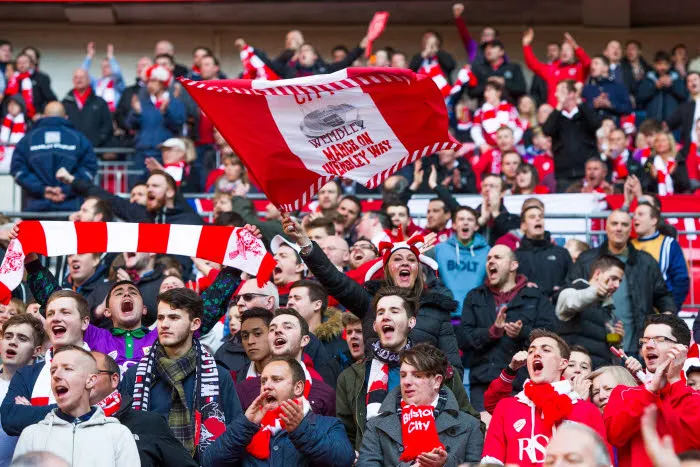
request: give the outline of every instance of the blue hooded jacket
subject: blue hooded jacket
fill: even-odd
[[[458,304],[457,310],[452,313],[452,318],[459,318],[461,315],[463,303],[469,291],[483,284],[486,274],[486,258],[489,250],[489,246],[484,237],[477,232],[469,246],[462,245],[457,239],[456,234],[451,235],[446,241],[437,245],[435,249],[435,258],[439,267],[440,276],[445,285],[452,293]]]
[[[30,199],[27,207],[28,211],[77,210],[80,205],[80,200],[70,186],[57,181],[55,174],[61,167],[65,168],[79,180],[93,181],[97,171],[97,159],[90,141],[67,120],[60,117],[43,117],[34,126],[15,147],[10,170],[17,183],[28,192]],[[66,198],[62,203],[55,203],[44,198],[45,187],[57,187],[61,188]]]

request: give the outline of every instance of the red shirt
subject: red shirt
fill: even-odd
[[[689,387],[682,380],[666,387],[657,394],[649,392],[643,385],[632,387],[619,385],[612,391],[603,415],[608,442],[617,448],[618,467],[654,467],[646,452],[640,428],[642,416],[645,408],[651,404],[656,404],[658,408],[657,430],[660,437],[672,435],[675,453],[680,453],[688,450],[700,448],[700,394]]]
[[[591,60],[584,50],[580,47],[575,50],[575,55],[579,62],[572,64],[564,64],[557,60],[549,64],[541,63],[535,56],[532,50],[531,46],[524,46],[523,49],[524,58],[527,66],[547,83],[548,95],[548,103],[554,107],[558,104],[555,96],[557,84],[561,81],[569,79],[583,83],[588,76],[590,67]]]
[[[486,435],[482,457],[482,462],[498,460],[492,463],[511,464],[526,467],[542,465],[544,461],[546,448],[552,435],[552,430],[545,427],[541,411],[532,404],[522,391],[517,396],[504,399],[499,402],[494,412]],[[605,430],[600,412],[591,402],[579,399],[574,399],[572,410],[566,419],[584,424],[595,430],[604,438]],[[569,381],[559,381],[553,385],[561,393],[573,393]]]

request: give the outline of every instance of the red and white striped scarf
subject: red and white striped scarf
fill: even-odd
[[[629,155],[628,151],[624,151],[614,159],[614,170],[612,176],[612,181],[615,182],[620,181],[624,181],[629,175],[629,171],[627,166],[627,162]]]
[[[281,418],[282,413],[280,405],[278,407],[265,413],[261,421],[259,430],[251,439],[250,443],[246,447],[246,451],[254,457],[258,459],[265,460],[269,459],[270,453],[270,442],[273,436],[282,430],[287,428]],[[311,409],[310,405],[306,398],[303,397],[299,399],[294,399],[294,402],[302,406],[304,417],[308,414]]]
[[[33,87],[31,79],[31,73],[27,72],[23,73],[15,72],[10,79],[5,92],[7,96],[13,95],[20,93],[25,103],[27,116],[32,119],[36,113],[33,101]]]
[[[280,80],[279,76],[257,56],[253,47],[249,45],[240,52],[240,57],[244,68],[242,79],[251,79],[253,80],[258,79],[273,81],[271,80]]]
[[[442,93],[443,97],[447,98],[450,94],[452,88],[437,61],[437,58],[429,61],[425,60],[417,73],[423,74],[431,78],[435,83]]]
[[[653,160],[653,165],[657,173],[656,178],[659,196],[674,195],[674,186],[671,174],[676,164],[675,159],[670,159],[666,162],[660,155],[656,155]]]
[[[177,163],[165,164],[164,167],[164,171],[172,176],[176,183],[178,187],[180,186],[182,181],[185,169],[186,163],[183,161]]]
[[[149,95],[151,101],[155,107],[156,109],[160,110],[163,104],[166,100],[169,100],[169,93],[170,92],[166,91],[159,96],[151,95]]]
[[[114,112],[116,109],[116,94],[114,86],[114,80],[110,77],[102,78],[98,80],[96,88],[96,95],[100,97],[106,101],[108,105],[110,112]]]
[[[104,410],[105,416],[109,417],[116,413],[121,407],[122,397],[118,390],[115,390],[101,401],[96,404]]]
[[[86,90],[81,93],[75,88],[72,93],[74,97],[79,110],[83,109],[88,99],[92,93],[92,89],[88,87]]]
[[[258,286],[264,287],[277,263],[267,251],[261,241],[244,228],[214,226],[103,222],[25,221],[19,224],[19,236],[11,241],[0,268],[0,303],[7,304],[11,297],[11,291],[20,284],[24,275],[24,256],[31,251],[44,256],[60,256],[79,253],[132,252],[142,252],[197,257],[235,268],[257,277]]]
[[[368,420],[377,416],[380,408],[388,392],[389,365],[375,358],[371,361],[370,368],[370,372],[367,386],[366,403],[367,407],[366,412],[366,419]]]
[[[0,145],[13,146],[17,144],[24,136],[26,132],[26,126],[24,114],[20,113],[14,117],[8,114],[7,114],[3,120],[2,126],[0,129]]]
[[[478,81],[471,69],[471,65],[467,64],[458,72],[457,79],[455,83],[450,90],[449,94],[452,95],[460,92],[463,86],[474,87],[478,84]]]
[[[473,125],[480,127],[482,131],[482,136],[487,145],[496,146],[496,141],[495,137],[496,133],[501,127],[506,126],[514,130],[519,129],[521,124],[517,110],[513,105],[505,101],[501,101],[498,106],[494,106],[488,103],[484,103],[474,114]],[[475,143],[482,144],[476,140]],[[516,141],[519,139],[516,134]]]

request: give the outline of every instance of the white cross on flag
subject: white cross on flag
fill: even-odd
[[[199,82],[181,79],[184,86],[247,167],[251,176],[277,208],[287,212],[299,209],[309,201],[326,182],[338,177],[352,179],[370,188],[378,187],[389,175],[420,158],[441,150],[460,146],[449,137],[447,112],[442,94],[431,79],[406,70],[387,68],[351,68],[331,74],[276,81],[226,80]]]

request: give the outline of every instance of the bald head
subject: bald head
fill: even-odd
[[[55,101],[50,101],[46,106],[43,114],[47,117],[59,117],[64,118],[66,116],[64,107],[61,102]]]
[[[174,51],[175,53],[174,47],[172,43],[166,40],[161,40],[156,44],[154,52],[155,56],[163,54],[174,55]]]
[[[78,91],[81,92],[85,91],[90,85],[90,81],[88,73],[85,69],[79,68],[74,71],[73,76],[73,80],[72,78],[74,88]]]
[[[514,285],[518,267],[517,257],[512,249],[504,245],[496,245],[487,253],[487,280],[489,285],[495,289],[505,291]]]

